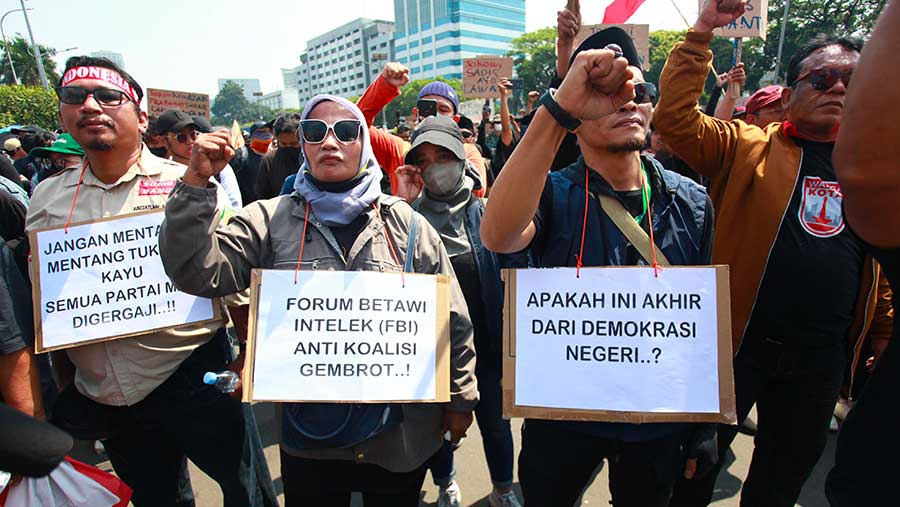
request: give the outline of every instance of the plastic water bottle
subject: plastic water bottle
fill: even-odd
[[[236,373],[230,370],[226,370],[218,373],[214,372],[206,372],[203,377],[203,382],[208,385],[215,386],[220,392],[227,393],[233,393],[241,377]]]

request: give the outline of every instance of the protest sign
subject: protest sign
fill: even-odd
[[[296,283],[294,270],[254,270],[252,274],[249,342],[243,380],[244,401],[302,402],[307,401],[382,402],[449,402],[450,331],[449,326],[449,279],[445,276],[355,271],[299,271]]]
[[[640,67],[645,70],[649,68],[649,24],[599,24],[597,25],[583,25],[581,29],[576,36],[573,48],[577,49],[580,45],[586,39],[595,33],[614,26],[620,27],[630,35],[634,43],[641,64]]]
[[[177,108],[192,116],[202,116],[209,120],[210,118],[210,106],[209,95],[205,94],[189,92],[147,88],[148,115],[153,116],[158,116],[166,110]]]
[[[463,59],[463,96],[470,98],[499,98],[500,94],[497,84],[504,78],[512,78],[513,68],[513,57],[480,56],[475,58]]]
[[[219,308],[210,300],[179,292],[165,273],[159,254],[158,238],[164,212],[156,210],[106,218],[69,225],[67,232],[63,225],[30,231],[36,346],[38,352],[72,347],[89,343],[139,335],[171,327],[205,322],[220,318]]]
[[[716,29],[712,32],[717,36],[733,38],[752,37],[758,37],[764,40],[766,39],[768,6],[768,0],[747,0],[745,13],[730,24]],[[705,0],[699,0],[699,6],[701,11]]]
[[[481,120],[483,108],[485,104],[484,100],[476,99],[474,100],[460,101],[458,111],[460,115],[465,116],[477,123]]]
[[[657,278],[652,267],[582,268],[578,278],[575,268],[504,270],[506,296],[504,312],[504,416],[639,423],[652,422],[712,422],[735,423],[728,271],[726,266],[666,267]]]

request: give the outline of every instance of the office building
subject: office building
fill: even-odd
[[[410,79],[428,79],[440,76],[449,79],[462,78],[462,59],[483,55],[504,56],[511,48],[510,41],[525,32],[525,0],[394,0],[395,14],[395,36],[394,41],[397,60],[410,68]]]
[[[348,98],[359,96],[379,74],[384,64],[395,59],[393,44],[394,24],[388,21],[360,18],[307,41],[307,50],[300,55],[300,65],[292,69],[282,69],[284,82],[284,92],[296,91],[300,107],[313,96],[320,93],[326,93]]]

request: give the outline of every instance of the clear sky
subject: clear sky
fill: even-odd
[[[109,50],[123,54],[126,68],[144,88],[150,87],[217,94],[217,78],[258,78],[265,93],[283,88],[280,69],[299,65],[298,56],[304,49],[307,40],[359,17],[393,20],[393,0],[80,0],[25,0],[36,42],[61,50],[74,47],[78,49],[60,54],[56,59],[61,69],[66,57],[101,50]],[[685,27],[673,9],[671,0],[647,0],[638,14],[655,29],[662,28],[680,29]],[[526,27],[528,31],[556,24],[556,11],[565,5],[565,0],[526,0]],[[584,24],[600,23],[609,0],[581,0]],[[19,33],[27,37],[27,30],[22,13],[13,13],[6,17],[3,28],[7,35]],[[19,0],[0,0],[0,14],[20,7]],[[678,0],[679,4],[694,4],[693,13],[684,12],[692,22],[696,13],[696,1]]]

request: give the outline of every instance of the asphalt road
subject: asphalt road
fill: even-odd
[[[456,453],[457,481],[461,488],[464,506],[488,506],[487,497],[492,489],[478,431],[473,427],[468,433],[468,437]],[[753,449],[752,438],[739,434],[728,457],[728,468],[719,475],[712,507],[738,507],[741,482],[746,475]],[[827,448],[802,493],[797,505],[804,507],[828,507],[824,495],[824,480],[833,463],[834,446],[837,435],[833,434],[829,438]],[[283,488],[280,471],[280,461],[274,433],[273,408],[268,404],[256,404],[255,409],[267,459],[277,492],[281,495]],[[191,475],[198,507],[214,507],[222,505],[221,494],[218,486],[191,463]],[[609,506],[608,476],[607,467],[603,467],[583,496],[581,505]],[[94,453],[88,443],[81,442],[73,454],[77,459],[98,465],[102,469],[112,471],[109,462]],[[422,506],[435,506],[437,501],[437,489],[427,475],[421,502]],[[513,423],[513,433],[517,453],[520,447],[520,432],[521,420],[515,419]],[[361,499],[354,495],[353,507],[362,506]]]

